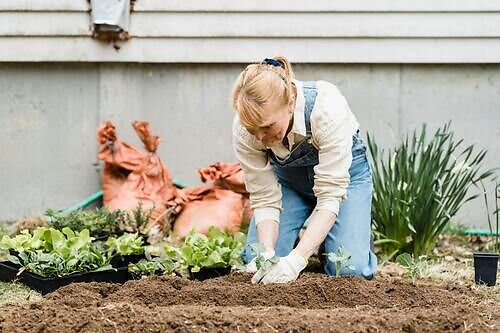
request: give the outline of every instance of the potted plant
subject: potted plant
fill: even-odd
[[[487,193],[486,189],[483,183],[481,182],[487,214],[488,223],[490,232],[493,236],[494,240],[493,248],[493,252],[475,252],[473,255],[474,259],[475,277],[475,283],[480,284],[484,284],[488,286],[496,286],[496,279],[500,248],[499,237],[499,205],[498,201],[500,198],[499,192],[500,188],[500,184],[495,183],[495,191],[494,195],[495,201],[495,210],[492,212],[495,216],[495,228],[493,228],[490,213],[490,209],[488,204]]]

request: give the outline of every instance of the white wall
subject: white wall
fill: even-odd
[[[255,1],[190,1],[138,0],[131,18],[130,41],[122,42],[120,51],[90,38],[88,4],[87,0],[1,0],[0,8],[0,221],[43,212],[47,207],[60,208],[68,207],[99,189],[99,174],[96,165],[95,128],[102,120],[111,119],[116,123],[121,137],[132,144],[140,145],[129,123],[136,119],[148,119],[163,140],[159,153],[176,178],[188,184],[197,184],[196,169],[219,160],[233,161],[230,137],[231,112],[228,97],[231,84],[244,64],[276,54],[287,54],[294,63],[299,79],[325,79],[336,83],[347,98],[363,129],[374,133],[383,145],[390,146],[407,130],[426,121],[434,128],[452,119],[456,135],[490,151],[486,166],[498,166],[500,127],[500,2],[485,0],[423,0],[417,1],[379,0],[361,1],[321,0],[310,2],[295,0]],[[464,209],[459,219],[466,224],[485,226],[483,209],[479,201]]]

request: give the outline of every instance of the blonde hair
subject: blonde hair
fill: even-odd
[[[240,74],[234,84],[232,91],[232,103],[233,111],[238,113],[241,124],[247,128],[254,128],[258,127],[264,123],[266,119],[266,115],[262,108],[268,105],[272,105],[277,108],[286,106],[293,94],[292,83],[294,76],[290,62],[283,56],[276,56],[272,58],[280,64],[280,66],[264,63],[248,65]]]

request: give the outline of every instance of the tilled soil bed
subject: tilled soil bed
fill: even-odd
[[[491,296],[485,297],[465,286],[451,285],[438,285],[432,282],[419,282],[414,286],[410,280],[390,277],[381,277],[368,281],[356,277],[342,278],[333,278],[317,273],[305,273],[296,281],[288,284],[268,285],[252,285],[248,274],[235,273],[229,276],[203,281],[191,281],[177,277],[151,277],[118,285],[104,283],[72,284],[47,295],[41,302],[0,308],[0,332],[270,332],[500,332],[500,302]]]

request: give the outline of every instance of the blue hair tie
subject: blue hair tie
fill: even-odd
[[[275,59],[265,58],[262,62],[262,64],[265,64],[272,65],[272,66],[284,68],[283,64]]]

